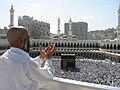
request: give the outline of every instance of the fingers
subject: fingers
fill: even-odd
[[[48,58],[46,57],[52,56],[55,51],[55,44],[51,44],[49,45],[48,45],[47,49],[46,47],[44,51],[41,45],[40,44],[39,49],[40,53],[43,58]]]
[[[54,52],[55,48],[55,44],[53,44],[52,46],[52,50],[51,48],[50,52]]]
[[[55,48],[55,45],[54,44],[50,44],[48,47],[48,52],[53,52]]]
[[[46,47],[44,51],[47,52],[48,52],[49,46],[47,48]]]

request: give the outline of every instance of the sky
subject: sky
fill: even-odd
[[[120,0],[0,0],[0,13],[1,11],[0,18],[0,28],[4,28],[2,27],[7,26],[10,24],[9,16],[10,18],[10,9],[12,4],[15,11],[14,16],[14,23],[16,27],[18,24],[18,16],[28,15],[28,16],[32,17],[37,20],[50,23],[50,32],[56,34],[58,29],[58,16],[60,19],[60,27],[61,33],[64,33],[64,23],[68,23],[71,16],[72,22],[87,22],[88,24],[88,31],[100,30],[104,30],[108,28],[116,28],[118,24],[118,14],[117,10],[119,9],[120,1]]]

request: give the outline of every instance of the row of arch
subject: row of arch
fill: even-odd
[[[77,48],[81,47],[82,49],[82,47],[85,48],[100,48],[100,47],[99,43],[71,43],[73,42],[69,43],[46,43],[48,42],[44,43],[45,42],[41,43],[35,42],[30,46],[35,47],[39,47],[39,45],[43,45],[41,46],[46,47],[50,44],[55,44],[56,47],[72,47]]]
[[[104,45],[100,47],[103,49],[111,49],[120,50],[120,44],[102,44]]]
[[[120,50],[120,43],[111,43],[107,42],[109,43],[103,42],[100,43],[96,41],[94,42],[89,41],[85,42],[87,41],[83,42],[85,41],[79,42],[71,42],[73,41],[69,42],[65,42],[67,41],[63,42],[65,41],[59,42],[60,41],[56,42],[52,41],[50,43],[50,40],[46,41],[47,40],[43,41],[31,40],[32,41],[30,45],[32,47],[39,47],[39,45],[42,45],[43,47],[47,47],[49,44],[54,43],[57,48],[69,48],[67,47],[72,48],[88,48],[93,49],[94,48],[101,49],[99,48],[103,49],[107,49],[110,50],[108,49],[113,50]],[[10,47],[9,43],[7,41],[3,41],[3,39],[0,44],[0,50],[9,49]]]
[[[70,42],[71,43],[67,42],[63,42],[65,43],[61,42],[57,43],[51,42],[41,42],[43,43],[39,42],[41,43],[37,42],[35,42],[30,46],[33,47],[39,47],[39,45],[42,45],[43,47],[47,47],[48,45],[52,43],[53,44],[54,43],[56,47],[66,47],[79,48],[96,48],[100,49],[98,48],[105,49],[109,49],[120,50],[120,44],[107,44],[93,43],[81,43],[77,42],[79,43],[76,43],[72,42],[74,43]]]

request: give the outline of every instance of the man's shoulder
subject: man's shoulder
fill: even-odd
[[[36,61],[30,60],[29,63],[30,66],[37,68],[39,68],[39,65]]]

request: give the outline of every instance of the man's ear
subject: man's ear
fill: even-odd
[[[23,45],[24,41],[21,39],[19,39],[18,42],[19,47],[23,47]]]

